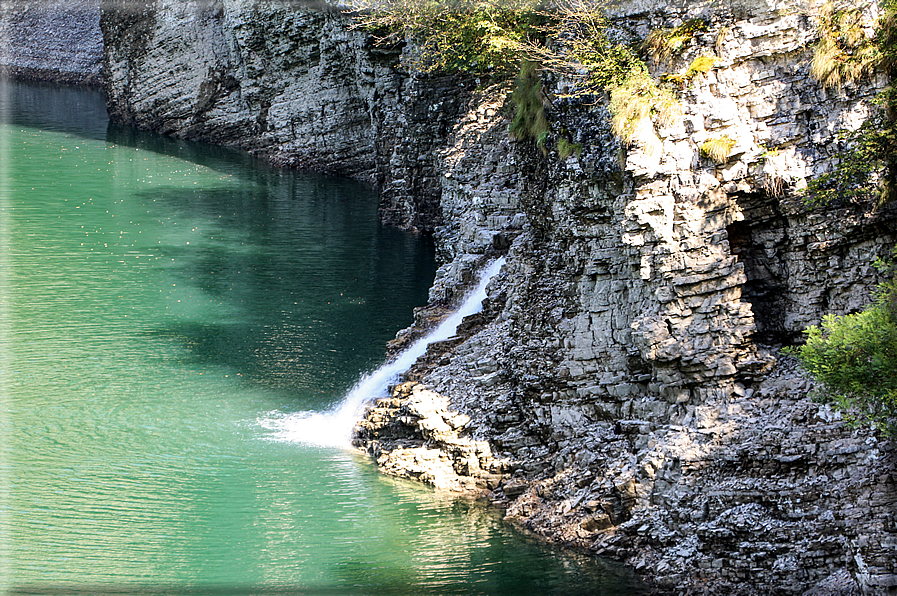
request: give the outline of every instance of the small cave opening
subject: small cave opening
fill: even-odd
[[[756,326],[754,337],[756,341],[767,345],[792,344],[794,340],[793,334],[786,326],[786,315],[789,309],[787,286],[788,275],[787,264],[783,256],[787,240],[784,221],[777,217],[759,221],[749,220],[734,222],[726,227],[731,252],[743,265],[747,280],[742,289],[742,299],[751,304]]]

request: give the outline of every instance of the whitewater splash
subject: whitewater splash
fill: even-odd
[[[503,256],[491,263],[483,273],[477,285],[465,299],[459,309],[447,318],[429,334],[415,342],[395,358],[360,379],[337,406],[326,412],[301,412],[258,420],[260,425],[273,432],[269,438],[276,441],[295,442],[324,446],[347,446],[350,442],[355,423],[361,416],[366,404],[378,398],[386,397],[390,386],[424,354],[431,343],[442,341],[452,337],[465,317],[481,312],[488,282],[499,272],[505,261]]]

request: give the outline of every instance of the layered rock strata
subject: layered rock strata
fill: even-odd
[[[506,253],[507,266],[490,284],[489,305],[456,338],[433,347],[393,397],[371,409],[357,438],[389,471],[449,488],[483,491],[506,504],[509,519],[551,540],[623,559],[670,593],[754,594],[894,593],[897,588],[895,446],[867,429],[852,430],[833,412],[811,400],[813,386],[779,350],[827,312],[848,313],[862,307],[879,278],[870,263],[897,242],[897,209],[845,205],[812,211],[799,198],[807,180],[831,168],[845,149],[837,131],[854,128],[870,113],[870,100],[885,81],[867,80],[826,91],[808,76],[810,45],[816,40],[816,6],[805,2],[619,3],[611,16],[615,31],[636,37],[701,16],[710,24],[672,63],[654,67],[681,73],[697,55],[715,54],[714,67],[682,88],[683,118],[659,133],[660,152],[621,146],[609,129],[605,97],[556,100],[548,115],[583,151],[562,161],[508,138],[504,89],[469,92],[450,79],[429,79],[402,72],[398,53],[382,54],[339,13],[273,3],[217,2],[200,4],[159,0],[145,10],[123,14],[108,6],[103,18],[110,110],[116,119],[173,134],[240,145],[280,163],[358,175],[383,185],[385,219],[434,231],[444,260],[420,323],[452,308],[485,260]],[[736,141],[724,164],[702,157],[700,144],[726,136]],[[546,84],[558,95],[572,83],[546,77]],[[420,331],[400,333],[397,344]]]
[[[379,466],[387,473],[428,483],[438,489],[485,494],[498,487],[508,466],[507,462],[495,459],[487,441],[475,441],[461,435],[470,418],[449,410],[448,399],[417,383],[408,382],[395,387],[392,398],[381,400],[369,410],[364,420],[359,423],[354,441],[376,459]]]
[[[361,178],[381,188],[381,215],[386,223],[430,231],[439,220],[439,188],[434,166],[435,149],[441,146],[467,94],[454,78],[413,76],[395,68],[401,48],[391,50],[374,47],[370,34],[352,28],[352,18],[326,3],[158,0],[154,1],[104,0],[102,26],[105,42],[106,91],[112,120],[188,139],[207,140],[241,147],[278,164]]]

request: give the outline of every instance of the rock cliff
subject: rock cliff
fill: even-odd
[[[244,148],[279,164],[366,179],[381,188],[383,220],[404,227],[431,230],[439,218],[439,184],[434,163],[437,148],[443,146],[458,111],[466,104],[467,94],[456,80],[440,77],[407,76],[394,68],[401,49],[385,50],[373,47],[367,34],[350,29],[351,18],[324,3],[215,1],[211,2],[104,0],[102,26],[106,45],[105,66],[109,112],[113,120],[184,138],[215,141]]]
[[[662,152],[622,146],[610,132],[606,103],[558,99],[548,113],[584,150],[561,161],[508,138],[504,89],[475,90],[458,80],[409,74],[398,65],[402,49],[379,51],[342,13],[322,7],[223,0],[203,3],[157,0],[139,7],[104,4],[106,86],[112,118],[170,134],[238,145],[282,164],[354,175],[381,185],[384,220],[435,232],[444,261],[419,324],[455,303],[480,266],[495,254],[507,254],[505,271],[493,280],[486,309],[454,339],[434,347],[391,398],[375,406],[359,429],[358,444],[376,454],[389,471],[456,488],[484,490],[507,507],[507,518],[554,541],[623,559],[665,590],[681,593],[782,594],[889,594],[897,592],[895,446],[865,429],[851,430],[835,413],[811,400],[813,385],[779,349],[827,312],[846,313],[862,307],[878,279],[871,262],[897,242],[897,211],[892,205],[872,212],[853,207],[809,210],[799,198],[808,179],[830,169],[844,147],[836,134],[863,121],[880,80],[825,90],[808,76],[809,45],[816,39],[817,5],[797,1],[621,2],[610,15],[615,25],[640,35],[702,15],[710,24],[679,59],[681,70],[700,53],[713,52],[719,60],[682,91],[684,117],[660,133]],[[729,159],[720,164],[701,156],[700,143],[724,135],[736,140]],[[409,328],[396,343],[421,331]]]
[[[69,0],[65,3],[28,0],[5,0],[0,8],[0,68],[3,74],[26,80],[97,85],[102,85],[103,39],[99,28],[100,10],[100,0]]]

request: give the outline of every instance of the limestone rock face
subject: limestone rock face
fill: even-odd
[[[189,139],[208,140],[244,148],[279,165],[353,176],[370,181],[382,189],[381,214],[385,222],[430,231],[439,220],[439,188],[433,165],[434,149],[442,144],[452,121],[468,93],[453,78],[412,76],[396,68],[401,48],[391,52],[374,48],[368,34],[351,28],[351,17],[324,3],[160,0],[152,1],[104,0],[102,26],[105,43],[106,90],[110,115],[115,121]]]
[[[832,168],[845,149],[837,131],[856,127],[869,114],[871,98],[886,82],[873,78],[827,91],[808,76],[808,64],[816,34],[816,4],[794,1],[620,2],[612,9],[612,27],[638,35],[703,16],[709,27],[670,63],[652,65],[657,71],[682,72],[699,55],[715,54],[714,67],[682,88],[683,118],[657,133],[658,152],[620,144],[610,131],[606,98],[562,99],[567,82],[545,75],[545,87],[558,96],[548,118],[583,150],[563,161],[507,136],[506,88],[468,90],[456,80],[403,73],[396,53],[380,53],[337,12],[279,3],[158,1],[125,13],[108,0],[103,13],[108,98],[113,118],[171,134],[239,145],[279,163],[361,176],[381,185],[385,220],[434,231],[443,263],[418,322],[423,327],[457,303],[481,266],[495,255],[506,254],[505,270],[491,281],[488,302],[458,337],[437,346],[408,373],[413,382],[370,409],[356,439],[389,471],[453,490],[491,491],[492,498],[505,501],[509,519],[551,540],[620,558],[672,593],[781,594],[892,594],[897,587],[897,455],[894,445],[866,429],[851,429],[835,413],[811,400],[813,385],[779,349],[828,312],[849,313],[865,304],[879,278],[871,263],[897,242],[897,207],[870,209],[848,205],[809,210],[799,196],[809,179]],[[700,144],[725,136],[736,142],[720,164],[701,155]],[[395,350],[421,330],[400,332]]]
[[[0,9],[0,67],[5,73],[20,79],[98,85],[102,84],[103,41],[99,26],[100,14],[100,0],[69,0],[65,2],[22,0],[4,0]]]
[[[487,441],[474,441],[461,435],[470,418],[449,409],[448,399],[417,383],[409,382],[395,387],[392,398],[379,400],[356,427],[354,443],[375,457],[382,470],[389,474],[423,481],[439,489],[460,492],[486,493],[498,487],[507,468],[507,462],[495,459]]]
[[[493,496],[507,499],[508,519],[551,540],[623,559],[650,577],[661,590],[740,594],[891,593],[896,582],[893,512],[897,503],[894,445],[865,430],[853,431],[836,415],[811,400],[813,385],[779,349],[828,312],[851,313],[867,303],[878,277],[870,262],[888,252],[897,239],[897,210],[845,206],[811,211],[799,197],[807,179],[831,168],[842,149],[836,131],[859,125],[880,80],[824,91],[807,73],[815,23],[804,7],[776,9],[763,3],[708,7],[709,30],[668,70],[684,70],[692,58],[703,53],[717,53],[716,67],[682,91],[684,118],[658,135],[664,150],[650,156],[641,146],[621,147],[610,133],[606,109],[558,99],[549,114],[584,150],[562,162],[508,138],[495,93],[474,98],[442,153],[444,226],[436,228],[440,252],[450,260],[440,270],[430,298],[434,305],[453,302],[471,277],[467,264],[507,251],[507,265],[491,285],[489,314],[465,339],[413,374],[417,380],[450,399],[451,408],[471,417],[465,431],[472,440],[488,440],[496,456],[510,460],[510,470]],[[702,14],[700,4],[655,11],[628,2],[617,23],[644,32]],[[719,164],[700,155],[700,143],[725,135],[737,141],[728,160]]]

